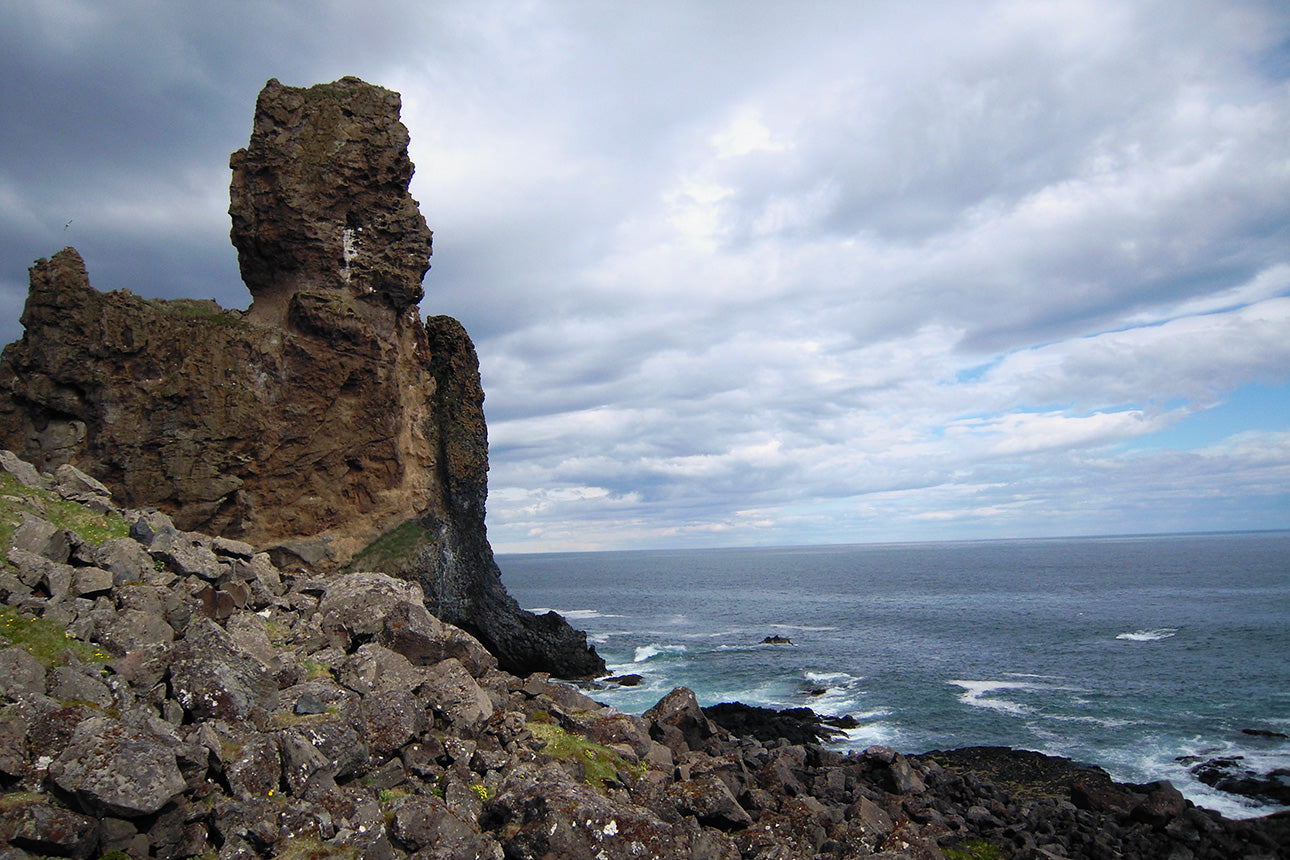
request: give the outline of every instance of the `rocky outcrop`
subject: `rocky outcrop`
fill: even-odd
[[[52,857],[382,858],[709,858],[713,860],[1021,858],[1271,858],[1287,856],[1290,817],[1233,822],[1191,806],[1170,784],[1118,785],[1099,770],[1032,753],[987,748],[906,756],[884,746],[843,753],[813,740],[746,736],[723,729],[686,688],[675,689],[641,717],[621,714],[540,673],[521,678],[505,672],[473,636],[428,614],[419,585],[378,573],[311,573],[280,568],[245,543],[179,529],[163,513],[115,508],[110,497],[70,466],[46,476],[0,452],[0,848],[0,860]],[[814,724],[800,714],[782,714],[779,725]]]
[[[602,672],[603,663],[562,617],[525,614],[505,592],[485,534],[487,442],[476,353],[464,329],[449,317],[420,318],[418,307],[431,250],[431,233],[407,189],[413,171],[397,93],[347,78],[303,90],[270,81],[258,98],[250,144],[231,157],[231,236],[252,301],[248,311],[225,310],[210,301],[149,301],[125,290],[103,294],[92,288],[82,258],[70,247],[33,266],[22,339],[6,348],[0,361],[0,442],[46,470],[70,463],[104,483],[126,506],[157,506],[181,528],[225,536],[271,552],[277,562],[320,571],[341,568],[381,535],[395,530],[412,541],[381,568],[418,580],[439,617],[470,629],[516,671],[540,669],[573,678]]]

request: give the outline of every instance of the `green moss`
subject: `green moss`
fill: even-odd
[[[284,842],[274,855],[277,860],[358,860],[360,853],[358,848],[353,846],[335,845],[324,843],[314,838],[296,838]]]
[[[415,520],[409,520],[381,535],[353,557],[347,568],[350,571],[366,571],[390,573],[409,568],[422,548],[435,542],[432,533]]]
[[[104,650],[75,639],[63,625],[48,619],[28,616],[11,607],[0,607],[0,636],[10,644],[21,647],[47,667],[68,663],[69,653],[82,663],[103,664],[109,657]]]
[[[246,327],[246,323],[239,315],[221,308],[211,300],[185,299],[164,300],[160,299],[145,299],[146,304],[171,317],[183,321],[195,321],[227,326]]]
[[[241,757],[244,751],[244,746],[230,739],[225,738],[221,738],[220,743],[220,755],[221,761],[227,764],[238,761]]]
[[[6,810],[18,806],[34,803],[48,803],[48,796],[44,793],[29,791],[20,791],[6,794],[0,795],[0,811]]]
[[[87,543],[100,545],[108,539],[126,537],[130,527],[116,511],[99,514],[80,504],[61,499],[51,492],[26,487],[7,473],[0,472],[0,546],[6,555],[12,543],[14,531],[21,522],[21,513],[27,512],[45,519],[57,527],[68,530]]]
[[[958,846],[946,847],[942,849],[947,860],[1000,860],[1002,856],[1002,851],[1000,847],[982,839],[974,839]]]
[[[533,736],[547,744],[541,752],[553,758],[578,762],[583,766],[585,782],[603,792],[608,782],[619,782],[619,772],[627,765],[617,752],[601,744],[565,730],[553,723],[536,721],[526,723]]]

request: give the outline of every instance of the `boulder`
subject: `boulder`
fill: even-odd
[[[46,670],[41,662],[21,647],[12,646],[0,650],[0,697],[7,697],[14,700],[44,694],[46,690]]]
[[[85,702],[106,710],[114,705],[114,700],[111,692],[107,685],[97,677],[88,674],[84,671],[70,666],[56,666],[49,671],[49,695],[57,700]]]
[[[363,740],[374,756],[384,757],[394,754],[415,739],[426,727],[425,710],[408,690],[392,689],[372,693],[364,697],[362,703],[363,719],[361,723],[364,735]]]
[[[828,721],[837,718],[823,717],[808,708],[802,707],[780,710],[746,705],[742,703],[732,702],[703,708],[703,713],[714,723],[735,734],[754,737],[764,742],[781,738],[791,744],[821,743],[835,739],[843,733],[830,725]]]
[[[717,728],[707,717],[698,703],[693,691],[684,687],[676,687],[642,715],[644,719],[654,724],[653,732],[661,737],[665,728],[671,728],[677,730],[691,749],[701,749],[708,738],[717,733]]]
[[[14,529],[12,541],[13,548],[38,555],[57,563],[67,563],[71,553],[71,544],[67,533],[46,520],[22,511],[20,524]]]
[[[256,800],[265,798],[278,788],[282,778],[282,768],[279,744],[275,737],[230,726],[227,735],[218,736],[214,751],[219,759],[226,780],[233,795],[242,800]]]
[[[527,860],[550,857],[624,860],[645,857],[696,857],[694,836],[686,828],[668,824],[651,810],[632,804],[619,802],[598,793],[588,785],[577,783],[561,768],[554,764],[539,768],[520,767],[506,777],[495,796],[486,803],[481,821],[488,830],[502,833],[506,857]]]
[[[365,695],[377,690],[416,689],[425,679],[427,670],[413,666],[405,657],[375,643],[369,643],[359,647],[356,652],[346,658],[339,671],[340,683],[358,693]]]
[[[69,463],[62,463],[55,469],[53,477],[53,490],[64,499],[84,503],[101,511],[111,496],[111,491],[102,483]]]
[[[1261,773],[1247,766],[1242,756],[1228,756],[1209,759],[1190,768],[1190,772],[1200,781],[1218,790],[1251,798],[1267,803],[1290,805],[1290,769],[1281,768]],[[1276,733],[1264,733],[1265,737],[1274,737]]]
[[[266,666],[252,655],[240,649],[226,631],[207,618],[197,618],[188,627],[183,640],[175,645],[170,662],[170,679],[174,697],[194,719],[215,719],[230,721],[263,719],[267,713],[277,709],[278,700],[276,680]]]
[[[24,774],[28,766],[26,737],[28,728],[26,722],[18,714],[0,710],[0,773],[12,777],[18,777]]]
[[[402,798],[392,806],[393,819],[390,828],[391,835],[397,844],[425,860],[456,860],[469,857],[481,860],[502,860],[504,850],[495,840],[482,833],[477,823],[452,811],[445,801],[433,796],[412,796]]]
[[[31,489],[44,489],[48,487],[48,480],[43,477],[33,465],[20,458],[11,451],[0,449],[0,468],[20,484]]]
[[[492,700],[460,662],[450,657],[426,671],[426,679],[421,689],[421,693],[437,712],[453,725],[459,727],[472,727],[488,719],[495,712]]]
[[[740,829],[752,823],[751,816],[738,803],[728,787],[716,774],[706,773],[687,781],[675,783],[667,789],[666,798],[683,815],[693,815],[703,824],[725,830]]]
[[[24,797],[0,805],[0,845],[8,845],[34,852],[72,858],[87,858],[93,855],[99,839],[99,822],[91,817],[50,804],[45,797]]]
[[[105,717],[93,717],[78,724],[69,744],[49,767],[50,778],[61,788],[76,795],[87,808],[127,818],[150,815],[188,788],[177,764],[174,747],[162,739]]]

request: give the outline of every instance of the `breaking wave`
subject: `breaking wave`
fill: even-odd
[[[1130,632],[1120,633],[1114,638],[1121,640],[1140,642],[1158,641],[1172,637],[1178,632],[1178,628],[1156,628],[1158,629],[1141,630]]]

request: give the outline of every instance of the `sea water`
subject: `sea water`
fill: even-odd
[[[675,686],[690,686],[704,706],[732,700],[772,708],[807,706],[824,715],[850,715],[860,722],[840,745],[858,748],[881,743],[909,753],[978,745],[1032,749],[1102,766],[1118,781],[1140,783],[1169,778],[1194,802],[1235,817],[1265,814],[1277,809],[1205,787],[1188,772],[1195,760],[1243,755],[1242,764],[1260,773],[1290,766],[1290,725],[1290,532],[837,546],[507,555],[498,558],[506,586],[522,605],[538,612],[554,608],[585,632],[614,674],[640,674],[639,686],[596,689],[594,698],[629,713],[641,713]],[[787,637],[793,644],[760,644],[770,636]]]

